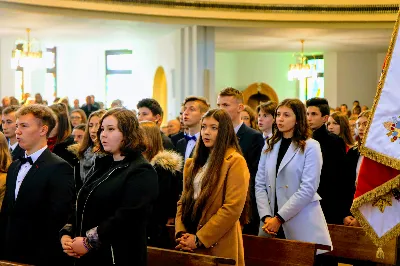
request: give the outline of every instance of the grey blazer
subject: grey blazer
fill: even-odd
[[[326,221],[319,202],[321,198],[316,192],[318,188],[323,160],[319,143],[311,138],[306,141],[306,146],[303,153],[292,141],[283,159],[276,174],[276,164],[281,141],[275,144],[271,152],[265,153],[266,145],[264,147],[261,156],[255,182],[255,186],[257,205],[260,217],[269,216],[274,216],[275,194],[277,199],[278,213],[285,221],[283,228],[287,239],[316,243],[332,246],[332,244]],[[260,229],[259,235],[265,235],[265,233]]]

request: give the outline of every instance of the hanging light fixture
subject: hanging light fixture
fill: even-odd
[[[297,63],[295,64],[290,64],[289,66],[288,77],[289,81],[291,81],[295,79],[300,80],[307,78],[316,78],[317,76],[316,65],[314,64],[308,64],[306,63],[307,59],[304,55],[304,40],[301,40],[301,53],[299,54],[295,54],[294,56],[298,55],[297,56]]]
[[[41,66],[42,62],[42,52],[40,48],[40,43],[35,40],[31,40],[30,35],[31,30],[28,28],[26,29],[27,35],[27,40],[17,40],[15,50],[14,48],[12,52],[11,67],[16,70],[18,67],[31,68],[35,68]]]

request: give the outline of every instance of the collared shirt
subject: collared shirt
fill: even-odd
[[[264,140],[266,140],[272,137],[273,135],[271,132],[270,134],[266,136],[264,132],[263,131],[263,136]]]
[[[235,134],[237,134],[238,130],[239,130],[243,123],[243,122],[238,125],[239,126],[234,127]]]
[[[11,150],[11,152],[14,151],[18,144],[18,141],[17,141],[12,145],[11,146],[10,141],[8,141],[9,147]]]
[[[196,141],[192,140],[189,140],[187,143],[187,145],[185,153],[185,162],[187,158],[189,158],[196,144]],[[195,134],[197,140],[200,136],[200,132],[199,132]],[[188,133],[187,136],[191,137],[190,133],[189,135]]]
[[[25,177],[31,168],[33,166],[28,162],[24,163],[26,164],[21,165],[21,167],[18,173],[16,182],[15,195],[15,199],[17,199],[18,193],[21,185]],[[35,162],[47,147],[47,144],[46,146],[39,150],[29,156],[26,154],[26,150],[25,153],[25,158],[30,157],[31,157],[32,160],[34,164]]]

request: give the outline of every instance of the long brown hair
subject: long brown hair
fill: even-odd
[[[225,159],[225,154],[228,148],[233,148],[241,154],[241,151],[229,114],[225,111],[221,109],[211,109],[203,116],[202,121],[207,117],[211,117],[218,121],[218,134],[214,146],[211,150],[205,146],[201,134],[199,140],[197,140],[196,147],[194,152],[193,163],[188,171],[189,175],[185,179],[185,184],[182,196],[182,221],[189,217],[193,222],[202,211],[206,203],[216,186],[220,175],[221,168]],[[208,161],[208,166],[205,170],[204,176],[201,183],[201,191],[196,201],[194,199],[194,180],[198,172],[206,163]]]
[[[64,141],[70,136],[72,131],[71,128],[71,124],[69,118],[67,106],[61,103],[57,103],[59,104],[54,104],[50,106],[50,109],[56,114],[57,118],[57,137],[56,144],[60,143]]]
[[[87,116],[85,112],[81,109],[75,109],[71,111],[71,117],[73,113],[78,113],[80,115],[81,119],[81,124],[86,124],[87,122]]]
[[[151,161],[159,152],[164,150],[161,135],[160,130],[157,125],[153,122],[149,121],[143,121],[141,122],[140,123],[140,128],[142,128],[144,135],[146,149],[143,153],[143,156],[149,161]]]
[[[276,108],[274,117],[277,118],[277,112],[280,107],[284,106],[290,108],[294,113],[296,118],[296,122],[293,134],[292,141],[300,148],[303,153],[305,148],[306,140],[310,138],[312,134],[309,126],[307,122],[305,105],[298,99],[285,99]],[[272,137],[267,141],[268,147],[265,151],[265,153],[272,151],[275,144],[283,137],[283,133],[278,130],[276,123],[276,118],[273,126],[273,131],[274,133]]]
[[[249,114],[251,128],[256,129],[254,130],[258,130],[256,115],[255,111],[250,107],[251,106],[246,105],[245,104],[243,112],[244,111],[248,113],[248,116]]]
[[[7,139],[6,138],[2,132],[0,132],[0,172],[5,173],[7,173],[8,168],[12,161],[10,152]]]
[[[106,113],[106,110],[100,110],[93,112],[90,114],[88,119],[86,125],[85,133],[83,138],[82,143],[79,147],[78,156],[79,158],[83,158],[83,156],[86,150],[91,147],[96,147],[98,146],[98,141],[96,141],[97,143],[94,143],[90,137],[89,126],[90,121],[92,117],[99,117],[101,120],[102,116]]]
[[[339,136],[344,140],[345,144],[349,146],[353,146],[354,145],[354,141],[350,130],[349,120],[347,116],[340,114],[342,113],[336,112],[334,113],[332,113],[331,116],[335,121],[335,122],[339,124],[340,128]]]

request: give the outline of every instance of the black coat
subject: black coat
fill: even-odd
[[[175,148],[175,147],[172,142],[171,139],[162,132],[160,130],[162,139],[164,149],[167,150],[174,150]]]
[[[97,227],[97,233],[101,244],[99,248],[91,251],[76,261],[76,265],[115,265],[135,265],[146,265],[147,256],[146,237],[146,228],[151,211],[158,194],[157,174],[151,165],[138,152],[127,157],[116,165],[111,155],[96,159],[94,171],[90,172],[85,183],[78,194],[75,219],[70,219],[71,226],[66,225],[60,235],[85,236],[87,231]]]
[[[66,162],[46,149],[42,153],[26,175],[19,190],[17,199],[15,201],[15,190],[17,177],[21,164],[19,160],[14,161],[9,168],[7,178],[5,195],[0,216],[0,245],[1,259],[17,262],[35,265],[62,265],[68,261],[68,256],[62,252],[59,237],[59,231],[73,212],[73,208],[75,201],[75,193],[73,177],[73,171],[70,165]]]
[[[68,150],[68,148],[69,146],[74,144],[74,140],[72,136],[70,136],[64,141],[55,145],[53,149],[53,153],[57,155],[66,161],[73,167],[79,163],[79,161],[76,155],[72,152]]]
[[[352,215],[350,211],[351,206],[353,201],[356,188],[355,181],[356,183],[356,176],[357,178],[356,170],[358,162],[360,155],[360,153],[358,149],[358,146],[355,146],[348,150],[348,151],[346,155],[346,179],[341,191],[341,197],[343,197],[344,201],[345,208],[347,211],[347,215],[345,216],[350,216]]]
[[[347,213],[345,204],[339,193],[345,183],[346,177],[345,163],[346,147],[343,139],[336,135],[329,132],[324,124],[321,127],[313,132],[313,138],[319,142],[323,158],[323,163],[321,173],[319,186],[317,192],[321,197],[321,206],[328,224],[343,224],[343,219]]]
[[[13,150],[11,154],[12,156],[13,161],[14,161],[20,158],[20,157],[24,157],[25,155],[25,150],[22,149],[19,145],[19,143],[14,150]]]
[[[259,218],[256,201],[255,192],[255,177],[257,173],[259,160],[261,155],[262,149],[264,145],[264,139],[261,133],[247,126],[243,123],[236,134],[244,157],[246,161],[250,174],[249,193],[250,191],[250,224],[245,226],[243,232],[247,234],[258,235],[259,225],[260,218]]]
[[[151,161],[151,163],[156,171],[158,176],[159,194],[155,203],[151,218],[148,227],[148,245],[164,248],[169,248],[170,239],[166,225],[169,218],[175,218],[177,209],[177,203],[183,190],[183,179],[181,170],[182,166],[182,159],[180,155],[172,151],[162,151],[155,156]]]

